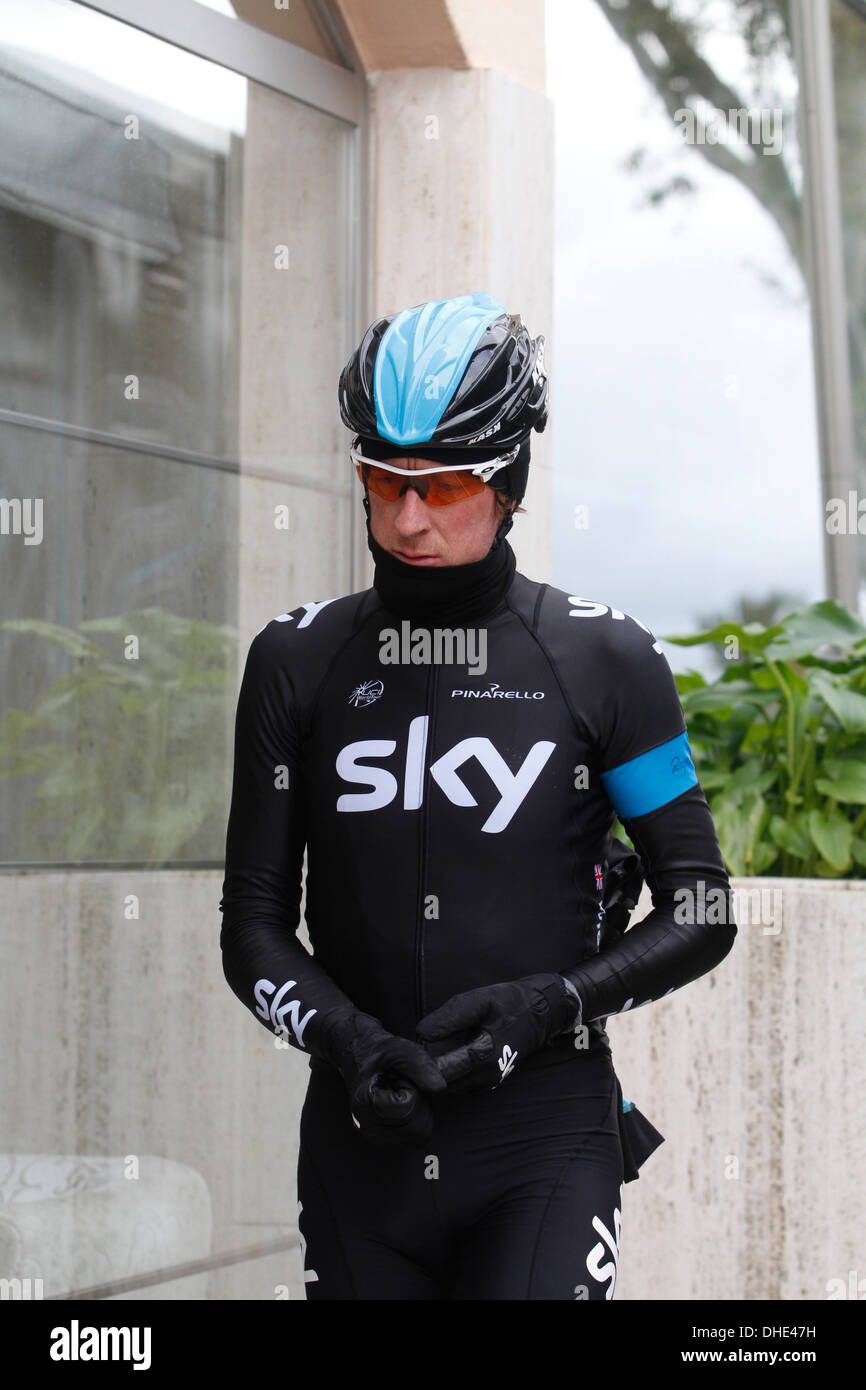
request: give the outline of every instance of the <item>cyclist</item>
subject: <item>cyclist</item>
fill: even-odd
[[[375,581],[363,593],[306,602],[260,628],[249,649],[237,707],[233,790],[227,833],[221,941],[225,978],[261,1023],[311,1059],[298,1158],[299,1219],[308,1299],[610,1299],[618,1267],[622,1188],[663,1137],[621,1094],[604,1019],[657,1000],[718,965],[734,943],[728,880],[708,805],[695,773],[674,676],[652,633],[635,617],[522,576],[506,536],[526,490],[532,429],[544,430],[549,400],[543,341],[487,293],[420,304],[372,323],[340,376],[339,401],[363,495]],[[653,911],[624,931],[644,873],[652,892]],[[307,850],[306,919],[314,956],[297,940],[304,846]],[[630,853],[610,832],[618,815],[636,850]]]

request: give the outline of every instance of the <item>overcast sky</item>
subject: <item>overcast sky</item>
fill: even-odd
[[[808,601],[825,597],[822,548],[823,525],[809,311],[802,278],[773,220],[734,179],[712,168],[696,150],[683,147],[669,117],[593,0],[546,0],[548,93],[555,104],[556,247],[551,399],[556,473],[554,583],[579,596],[608,602],[640,618],[658,635],[692,630],[706,610],[730,611],[736,596],[783,588]],[[622,171],[620,162],[636,145],[647,145],[661,157],[660,170],[687,172],[701,187],[693,198],[669,200],[661,209],[635,209],[646,180]],[[731,77],[738,46],[721,36],[716,56]],[[695,649],[665,648],[676,669],[697,663]],[[574,528],[577,504],[589,507],[589,529]]]

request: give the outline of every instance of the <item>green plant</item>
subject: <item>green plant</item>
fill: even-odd
[[[721,623],[706,632],[663,639],[684,646],[710,642],[721,645],[732,665],[711,683],[694,670],[676,676],[697,775],[710,805],[726,867],[734,876],[866,877],[866,628],[838,602],[829,600],[798,608],[774,625]]]
[[[61,674],[33,700],[31,709],[8,708],[0,719],[0,777],[19,798],[15,814],[3,817],[8,827],[6,857],[17,860],[143,862],[155,868],[180,858],[219,858],[224,842],[231,761],[225,746],[230,736],[230,695],[236,683],[237,636],[231,630],[152,608],[81,623],[78,631],[36,619],[9,620],[0,624],[11,643],[22,642],[20,655],[12,645],[8,666],[17,658],[28,672],[44,669],[48,652],[32,645],[37,641],[50,644],[60,654]]]

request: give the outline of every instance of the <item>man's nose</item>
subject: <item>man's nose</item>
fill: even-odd
[[[427,487],[427,483],[406,483],[401,490],[396,521],[401,525],[416,527],[427,523],[427,509],[425,499]]]

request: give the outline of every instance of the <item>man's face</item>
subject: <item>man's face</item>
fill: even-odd
[[[378,544],[404,562],[419,566],[449,566],[470,563],[483,558],[488,553],[504,513],[497,503],[495,489],[486,485],[481,493],[444,506],[433,507],[423,500],[414,487],[409,487],[397,501],[388,501],[369,490],[370,528]],[[387,460],[394,467],[414,470],[441,466],[420,457],[396,457]]]

